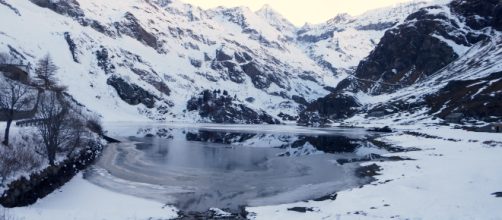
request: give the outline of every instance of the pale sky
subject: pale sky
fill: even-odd
[[[352,15],[358,15],[368,10],[382,7],[391,6],[402,2],[411,1],[409,0],[181,0],[205,9],[212,8],[219,6],[231,7],[240,6],[246,6],[250,8],[254,11],[260,9],[263,5],[267,4],[269,5],[297,26],[301,26],[307,22],[316,24],[323,22],[331,18],[340,13],[348,13]]]

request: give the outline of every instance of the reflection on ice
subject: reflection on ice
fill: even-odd
[[[185,128],[181,126],[170,127],[164,126],[133,126],[124,125],[110,126],[110,135],[117,137],[122,136],[126,142],[109,145],[98,163],[86,173],[87,178],[96,184],[114,190],[175,205],[184,211],[205,211],[212,207],[236,210],[242,205],[264,205],[285,203],[322,197],[333,192],[362,184],[369,180],[355,177],[354,171],[358,164],[347,164],[342,166],[335,161],[339,159],[365,156],[365,152],[372,153],[379,151],[367,139],[368,133],[358,130],[315,129],[283,126],[223,126],[205,125]]]

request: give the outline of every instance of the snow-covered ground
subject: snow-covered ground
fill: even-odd
[[[393,154],[391,155],[408,157],[415,160],[410,160],[394,162],[370,162],[362,165],[376,164],[381,167],[380,175],[376,176],[376,181],[371,184],[360,188],[339,192],[336,201],[307,202],[265,207],[251,207],[246,210],[254,213],[250,219],[392,219],[502,219],[502,198],[496,198],[493,193],[502,191],[502,174],[499,169],[502,165],[502,135],[493,133],[478,133],[445,127],[430,126],[412,130],[429,136],[417,136],[403,131],[383,137],[383,141],[407,148],[417,147],[423,150]],[[287,210],[293,207],[302,207],[313,208],[311,212],[301,213]]]
[[[447,126],[423,125],[415,125],[409,126],[400,126],[398,132],[383,136],[380,140],[403,148],[419,148],[423,150],[389,154],[385,156],[403,156],[414,160],[387,162],[368,162],[361,165],[377,164],[381,170],[373,183],[361,187],[339,192],[335,201],[313,201],[262,207],[247,207],[251,219],[379,219],[502,219],[502,198],[497,198],[493,193],[502,191],[502,174],[499,169],[502,165],[502,135],[494,133],[479,133],[466,131]],[[13,219],[40,220],[79,219],[104,219],[108,220],[121,219],[168,219],[176,217],[176,208],[156,202],[108,191],[92,184],[79,175],[59,190],[29,207],[0,210]],[[314,210],[303,213],[287,210],[294,207],[305,207]]]
[[[43,220],[121,220],[171,219],[177,217],[177,210],[170,206],[156,202],[116,193],[104,189],[94,185],[83,178],[81,173],[59,190],[55,192],[31,206],[22,208],[6,209],[0,206],[0,213],[5,213],[6,219]]]

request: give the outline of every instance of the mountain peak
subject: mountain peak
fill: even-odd
[[[272,26],[279,31],[283,32],[287,32],[291,34],[292,35],[296,32],[297,28],[294,24],[293,24],[281,14],[278,12],[268,4],[264,4],[262,8],[255,12],[255,14],[262,18]]]
[[[350,20],[354,18],[353,17],[347,13],[341,13],[339,14],[327,21],[328,24],[338,24],[345,23]]]
[[[270,10],[274,11],[274,10],[271,5],[267,4],[265,4],[257,11],[266,11]]]

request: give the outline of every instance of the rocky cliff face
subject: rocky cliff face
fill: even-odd
[[[188,111],[197,111],[201,117],[209,122],[224,123],[258,124],[265,123],[268,124],[278,124],[281,122],[263,111],[256,111],[248,107],[234,95],[232,97],[227,91],[215,90],[213,91],[205,90],[198,96],[194,97],[188,101],[187,108]]]
[[[385,8],[369,11],[357,17],[353,17],[347,14],[340,14],[336,16],[324,23],[316,25],[307,24],[298,30],[297,35],[297,40],[302,47],[309,56],[320,64],[339,74],[344,73],[353,73],[359,63],[364,57],[368,56],[378,43],[388,29],[392,28],[402,23],[407,16],[426,6],[431,3],[425,2],[415,1],[409,3],[401,4],[394,7]]]
[[[495,42],[500,42],[500,33],[497,26],[499,17],[497,11],[501,4],[498,0],[494,1],[458,0],[444,6],[431,6],[423,8],[407,17],[403,23],[387,31],[376,48],[372,51],[368,57],[361,61],[354,74],[341,82],[336,88],[334,93],[313,103],[301,115],[299,122],[304,123],[310,121],[308,115],[318,115],[321,119],[344,119],[351,115],[344,114],[344,108],[340,108],[337,103],[350,97],[356,100],[360,98],[366,99],[367,103],[361,103],[363,107],[351,114],[383,115],[408,111],[425,107],[431,108],[430,113],[444,118],[448,115],[457,112],[463,112],[467,116],[479,119],[500,114],[480,107],[481,103],[497,103],[499,98],[495,91],[498,84],[492,81],[490,85],[485,84],[501,69],[492,62],[500,56]],[[333,111],[326,112],[317,104],[322,102],[324,106],[332,106]],[[480,83],[475,86],[465,88],[461,87],[472,83]],[[331,102],[323,102],[331,96]],[[483,58],[486,63],[479,63]],[[386,100],[387,103],[375,100]],[[415,94],[410,90],[415,88]]]
[[[353,78],[346,79],[351,83],[343,83],[341,87],[345,86],[353,91],[361,91],[372,94],[379,94],[393,92],[400,88],[406,87],[426,78],[459,57],[465,49],[482,40],[489,37],[480,30],[492,24],[493,7],[494,9],[498,1],[469,1],[465,2],[455,1],[448,6],[431,6],[421,9],[417,12],[410,15],[403,24],[386,32],[379,44],[371,54],[360,63]]]

